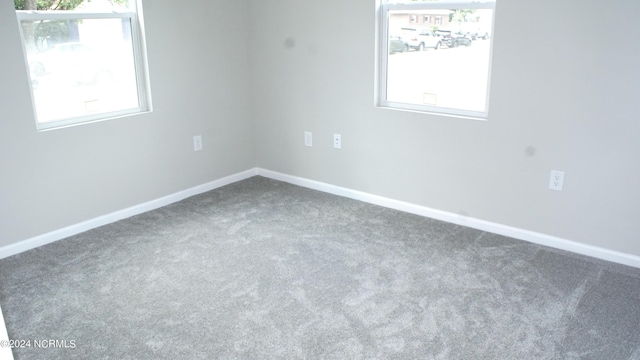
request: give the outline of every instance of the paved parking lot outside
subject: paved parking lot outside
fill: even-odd
[[[397,102],[425,105],[431,105],[477,111],[485,111],[490,53],[490,40],[476,40],[469,46],[462,46],[454,48],[443,47],[438,50],[430,49],[423,51],[412,51],[401,53],[390,54],[388,58],[387,87],[387,100]]]

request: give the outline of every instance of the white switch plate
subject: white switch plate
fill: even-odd
[[[337,149],[341,149],[341,134],[334,134],[333,137],[333,147]]]
[[[312,132],[305,131],[304,134],[304,142],[305,146],[310,147],[312,147]]]
[[[555,170],[551,170],[550,178],[549,183],[549,189],[558,191],[562,191],[563,187],[564,177],[565,173],[562,171]]]
[[[194,151],[201,151],[203,147],[202,141],[202,137],[201,135],[197,135],[193,137],[193,141]]]

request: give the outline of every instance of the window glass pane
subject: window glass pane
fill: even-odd
[[[131,20],[127,17],[106,19],[57,20],[25,20],[21,21],[31,78],[37,119],[39,123],[139,108],[139,101],[132,41]]]
[[[491,32],[493,9],[422,9],[420,10],[392,10],[388,12],[389,50],[386,73],[386,100],[390,102],[458,109],[477,112],[486,112],[491,42]]]

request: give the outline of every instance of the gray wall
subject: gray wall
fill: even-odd
[[[0,247],[257,166],[430,207],[640,256],[640,190],[640,124],[635,106],[640,98],[639,47],[640,29],[635,18],[640,12],[640,3],[634,0],[600,1],[498,1],[489,121],[484,122],[374,108],[374,2],[370,0],[319,2],[294,0],[244,1],[232,0],[192,1],[183,9],[171,0],[144,1],[154,107],[154,113],[53,131],[36,133],[16,22],[9,0],[0,3],[0,231]],[[546,189],[550,169],[566,170],[565,191],[555,192]],[[205,151],[192,152],[192,135],[203,134]],[[343,150],[331,149],[331,133],[343,135]],[[304,130],[314,132],[314,148],[303,147]],[[284,46],[287,38],[296,40],[293,49]]]
[[[0,2],[0,247],[148,201],[254,167],[255,161],[248,95],[248,28],[237,26],[237,21],[248,14],[248,2],[241,0],[190,0],[188,8],[169,0],[145,1],[144,6],[154,108],[152,113],[46,132],[36,132],[16,18],[10,0]],[[203,135],[204,151],[193,152],[192,137],[197,134]]]
[[[486,122],[374,108],[374,1],[366,0],[332,2],[288,0],[252,1],[252,27],[261,31],[251,31],[251,61],[257,164],[261,167],[447,211],[640,256],[640,124],[637,107],[640,97],[640,29],[636,18],[640,11],[640,2],[633,0],[601,1],[566,0],[519,1],[497,0],[490,114]],[[565,190],[559,193],[547,189],[550,169],[565,170]],[[342,150],[331,149],[331,137],[334,132],[342,134]],[[303,147],[304,130],[314,133],[314,148]],[[284,47],[286,38],[295,38],[295,48]]]

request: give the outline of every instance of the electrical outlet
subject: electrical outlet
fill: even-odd
[[[202,137],[201,135],[197,135],[193,137],[193,141],[194,151],[201,151],[203,147],[202,141]]]
[[[558,191],[562,191],[563,187],[564,177],[565,173],[562,171],[552,170],[550,175],[549,188],[549,189]]]
[[[333,147],[337,149],[341,149],[341,134],[334,134],[333,137]]]
[[[304,142],[305,146],[310,147],[312,147],[312,132],[309,132],[305,131],[304,134]]]

